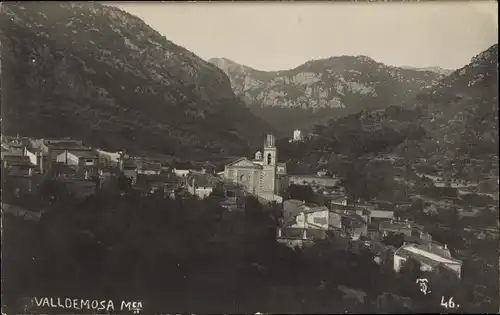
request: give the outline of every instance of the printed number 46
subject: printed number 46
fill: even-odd
[[[441,302],[441,306],[444,306],[444,308],[454,308],[459,306],[458,304],[456,305],[453,301],[453,297],[450,297],[448,301],[446,301],[444,300],[444,296],[442,296]]]

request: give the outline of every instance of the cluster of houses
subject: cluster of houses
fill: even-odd
[[[422,227],[412,222],[398,220],[394,215],[394,211],[371,205],[356,203],[349,203],[339,180],[325,174],[306,175],[287,175],[285,163],[278,163],[274,137],[267,134],[262,152],[256,152],[254,160],[242,156],[224,164],[224,171],[218,172],[212,163],[175,163],[162,159],[132,157],[122,152],[110,152],[85,146],[82,141],[67,139],[36,139],[2,136],[2,175],[16,187],[16,193],[30,192],[38,181],[47,177],[56,178],[66,183],[69,190],[78,195],[90,195],[112,182],[112,178],[121,173],[127,177],[134,188],[146,194],[158,192],[171,197],[183,192],[203,199],[218,191],[222,192],[220,205],[230,210],[242,209],[242,197],[253,195],[262,201],[282,203],[283,217],[277,229],[277,240],[290,246],[302,246],[320,239],[344,239],[368,247],[374,251],[380,263],[392,262],[394,270],[398,271],[403,261],[411,257],[419,261],[426,270],[443,265],[452,270],[460,277],[462,262],[451,257],[446,245],[437,244]],[[317,204],[306,203],[299,200],[283,200],[279,193],[290,184],[311,186],[315,192],[327,197],[328,202]],[[406,243],[398,249],[383,245],[380,241],[389,234],[403,234]]]
[[[325,205],[313,204],[298,200],[284,200],[283,205],[283,217],[277,229],[277,241],[291,247],[300,246],[306,246],[320,240],[327,240],[333,243],[343,243],[348,248],[355,250],[359,247],[367,248],[373,252],[377,263],[389,265],[398,273],[404,261],[411,257],[420,263],[422,270],[437,270],[442,267],[451,271],[460,278],[462,262],[452,257],[450,252],[446,245],[433,241],[431,235],[425,231],[423,226],[407,220],[400,220],[394,216],[394,211],[381,209],[376,206],[357,203],[348,204],[347,200],[338,198]],[[399,248],[381,243],[386,237],[398,234],[404,239],[403,245]]]
[[[145,193],[153,193],[160,190],[170,196],[181,189],[202,198],[207,197],[213,191],[215,180],[215,167],[209,163],[192,163],[184,165],[163,159],[156,159],[149,157],[132,157],[122,152],[111,152],[86,146],[80,140],[64,139],[32,139],[25,137],[11,137],[2,135],[1,139],[2,157],[2,179],[7,186],[12,187],[19,196],[32,191],[46,178],[54,178],[65,183],[68,190],[75,195],[84,196],[94,194],[97,190],[113,183],[112,179],[121,173],[127,177],[134,188]]]

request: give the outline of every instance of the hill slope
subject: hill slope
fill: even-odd
[[[243,98],[254,113],[271,123],[285,132],[290,133],[291,129],[298,128],[310,129],[315,123],[361,111],[380,108],[403,103],[407,100],[412,98],[424,88],[429,88],[444,76],[435,72],[398,68],[385,65],[365,56],[341,56],[326,59],[310,61],[294,69],[283,71],[273,71],[269,72],[259,71],[236,63],[224,58],[214,58],[209,61],[224,71],[230,78],[232,87],[236,94]]]
[[[445,78],[430,91],[419,96],[419,106],[424,111],[418,122],[428,131],[431,138],[435,140],[441,150],[447,151],[456,156],[464,156],[480,158],[498,156],[498,44],[495,44],[485,51],[472,58],[470,63]]]
[[[317,133],[322,141],[315,144],[321,148],[326,144],[343,153],[353,152],[359,155],[371,153],[391,152],[395,150],[398,155],[403,155],[411,159],[421,157],[434,158],[444,161],[465,160],[473,158],[498,162],[498,45],[494,45],[487,50],[472,58],[471,63],[455,71],[429,90],[421,93],[403,107],[391,106],[384,109],[363,111],[315,128]]]
[[[255,117],[233,93],[227,75],[211,64],[206,62],[189,51],[169,41],[138,18],[116,8],[93,3],[6,3],[1,7],[2,79],[2,114],[5,132],[40,137],[72,137],[82,139],[94,145],[110,149],[124,148],[177,154],[203,152],[219,153],[223,152],[242,153],[262,139],[261,134],[270,129],[268,124]]]

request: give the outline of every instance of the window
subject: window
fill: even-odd
[[[270,152],[267,156],[267,164],[270,165],[272,160],[272,156]]]

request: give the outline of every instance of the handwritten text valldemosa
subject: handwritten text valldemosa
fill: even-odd
[[[36,306],[41,307],[60,308],[82,310],[95,310],[100,311],[104,310],[109,311],[115,311],[115,306],[113,300],[86,300],[82,299],[62,298],[56,298],[42,297],[38,298],[34,298]],[[131,302],[121,301],[120,306],[120,310],[137,311],[142,310],[142,302]]]

